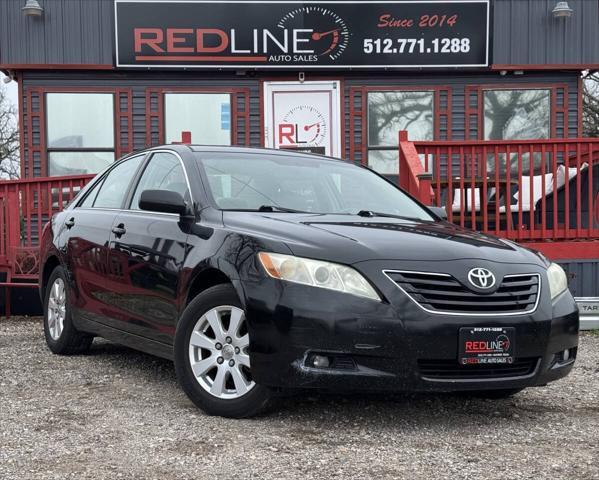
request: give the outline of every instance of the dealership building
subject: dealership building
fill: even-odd
[[[599,297],[599,216],[597,191],[599,144],[582,141],[582,72],[599,69],[599,0],[556,0],[305,1],[3,0],[0,4],[0,69],[19,84],[22,178],[40,179],[96,173],[124,154],[150,146],[174,142],[283,148],[320,153],[367,165],[414,192],[415,187],[449,210],[451,220],[538,247],[567,266],[577,297]],[[406,130],[409,144],[402,149],[398,132]],[[514,190],[501,201],[497,193],[506,185]]]

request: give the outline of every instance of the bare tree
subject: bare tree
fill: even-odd
[[[19,158],[19,135],[18,128],[17,109],[8,99],[4,85],[0,85],[0,179],[14,179],[18,178],[20,173]]]
[[[599,73],[595,73],[585,77],[583,84],[583,136],[588,137],[599,137]]]

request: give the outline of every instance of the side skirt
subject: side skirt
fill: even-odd
[[[86,333],[90,333],[116,343],[153,355],[173,361],[174,357],[173,346],[162,343],[120,330],[114,328],[89,319],[82,315],[77,315],[76,324],[76,328]]]

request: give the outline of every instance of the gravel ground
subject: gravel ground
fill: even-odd
[[[45,347],[40,318],[0,320],[0,479],[221,479],[436,478],[599,478],[599,336],[582,335],[577,365],[570,377],[546,387],[529,389],[511,399],[497,401],[470,399],[451,395],[318,397],[301,396],[283,399],[278,410],[255,419],[231,420],[207,416],[195,408],[178,387],[172,363],[97,339],[89,355],[74,357],[53,356]]]

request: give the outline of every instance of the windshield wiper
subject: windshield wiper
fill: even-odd
[[[379,212],[368,210],[360,210],[357,214],[358,216],[371,218],[375,217],[379,217],[392,218],[409,220],[420,221],[428,221],[421,218],[405,216],[392,214],[383,212]]]
[[[261,212],[273,212],[296,213],[310,213],[312,212],[308,212],[289,208],[273,205],[261,205],[257,210]]]

